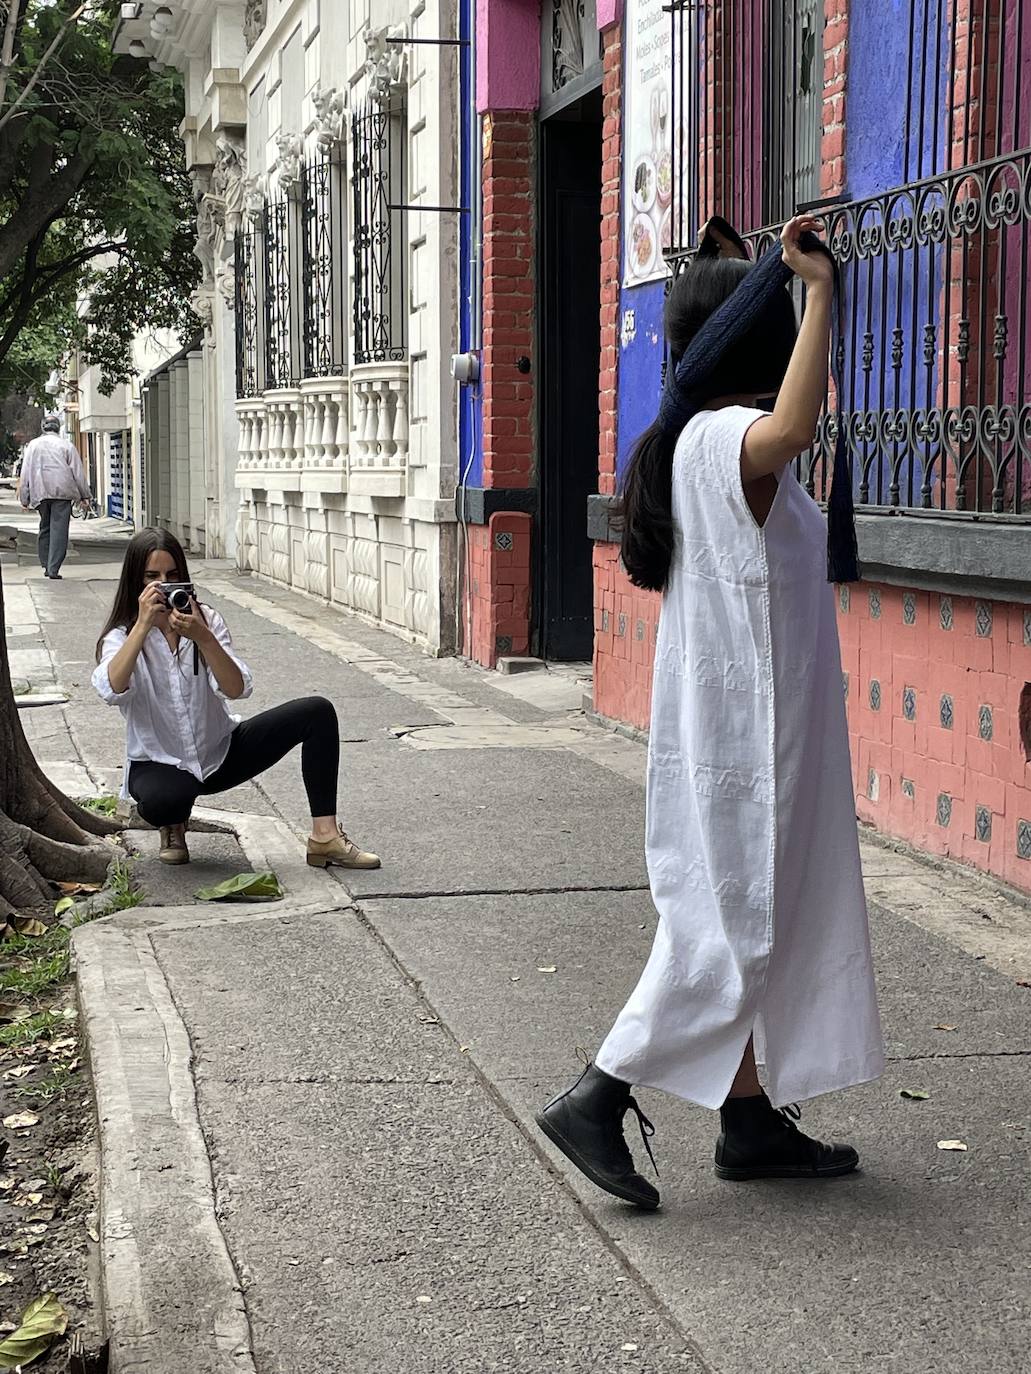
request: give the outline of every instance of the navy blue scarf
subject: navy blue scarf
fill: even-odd
[[[758,323],[768,305],[794,276],[783,260],[779,242],[760,259],[727,300],[706,321],[675,366],[668,370],[657,421],[665,433],[676,437],[707,400],[703,384],[722,354]],[[828,582],[849,583],[860,579],[851,476],[843,421],[840,410],[843,388],[841,370],[841,290],[839,273],[835,262],[831,368],[837,394],[838,411],[831,487],[828,502]],[[804,234],[799,243],[805,252],[821,251],[831,257],[826,245],[813,234]],[[710,223],[740,248],[742,257],[748,255],[734,230],[719,217]],[[719,250],[709,235],[700,252],[708,256]]]

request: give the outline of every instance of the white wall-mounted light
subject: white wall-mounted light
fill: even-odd
[[[120,7],[120,13],[123,21],[130,21],[138,18],[142,6],[134,0],[129,0],[129,3],[122,3]]]
[[[450,367],[451,376],[461,385],[466,385],[474,383],[479,380],[480,371],[479,358],[478,354],[473,352],[452,355]]]
[[[167,6],[160,6],[155,12],[151,24],[151,32],[156,36],[162,36],[172,30],[174,17],[172,10]]]
[[[129,55],[135,58],[142,58],[148,55],[146,45],[139,39],[133,39],[129,44],[128,49]]]

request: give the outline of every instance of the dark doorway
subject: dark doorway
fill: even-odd
[[[551,660],[584,661],[591,658],[593,647],[593,591],[592,546],[587,534],[587,499],[597,489],[600,332],[600,247],[602,107],[600,90],[595,90],[540,124],[540,283],[538,320],[539,470],[538,653]]]

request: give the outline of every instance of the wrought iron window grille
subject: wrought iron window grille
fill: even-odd
[[[969,0],[964,21],[958,0],[909,0],[902,183],[874,196],[821,204],[829,243],[841,265],[844,300],[843,354],[847,393],[838,399],[848,441],[857,501],[870,509],[1000,520],[1031,517],[1031,363],[1029,359],[1031,223],[1031,102],[1026,97],[1031,59],[1031,0]],[[734,222],[757,257],[773,242],[790,204],[778,197],[785,186],[795,188],[810,151],[798,112],[806,94],[796,61],[809,42],[797,21],[809,0],[781,7],[768,0],[673,0],[667,7],[672,25],[673,186],[670,263],[674,275],[690,260],[703,221],[716,210]],[[824,499],[837,421],[828,405],[813,450],[799,462],[799,476],[813,495]],[[786,23],[799,31],[788,44],[771,41]],[[782,119],[771,127],[772,96],[783,96]]]
[[[406,144],[406,108],[401,101],[389,107],[366,103],[352,114],[353,198],[353,319],[355,364],[404,360],[407,356],[408,309],[406,273],[406,250],[403,215],[407,189]]]
[[[304,378],[342,375],[346,371],[347,335],[347,286],[344,247],[347,235],[346,212],[346,169],[343,149],[338,144],[305,162],[302,169],[301,196],[303,226],[302,247],[303,313],[303,373]]]

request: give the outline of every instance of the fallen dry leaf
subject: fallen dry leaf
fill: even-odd
[[[419,1304],[430,1304],[432,1301],[432,1297],[428,1295],[419,1295],[416,1300]]]
[[[7,1176],[9,1177],[0,1178],[0,1191],[5,1192],[13,1190],[17,1181],[13,1176]]]
[[[47,1293],[31,1302],[23,1313],[21,1326],[0,1345],[0,1368],[15,1369],[31,1362],[47,1351],[54,1337],[63,1334],[67,1327],[68,1315],[53,1293]]]
[[[33,1071],[33,1065],[22,1065],[5,1071],[4,1078],[19,1079],[24,1077]]]
[[[626,1342],[622,1345],[621,1349],[626,1352],[636,1352],[639,1348],[636,1343]]]
[[[95,1226],[87,1225],[85,1229],[91,1241],[98,1244],[100,1239],[99,1234]]]
[[[0,1286],[5,1286],[14,1282],[15,1278],[13,1275],[5,1271],[0,1271]]]
[[[936,1031],[952,1032],[958,1029],[956,1025],[944,1023],[939,1023],[933,1026]]]
[[[0,1002],[0,1021],[15,1023],[26,1019],[32,1015],[31,1009],[28,1005],[6,1002]]]
[[[78,1042],[76,1037],[64,1037],[57,1040],[51,1041],[47,1047],[49,1052],[54,1053],[58,1053],[69,1050],[74,1050],[77,1046]]]
[[[14,1130],[31,1128],[38,1124],[39,1118],[36,1114],[29,1111],[13,1114],[3,1119],[2,1124],[4,1128]]]
[[[62,893],[73,895],[80,893],[94,893],[100,891],[102,887],[98,884],[94,884],[81,882],[60,882],[56,885]]]
[[[921,1101],[929,1099],[930,1095],[926,1090],[904,1088],[900,1090],[900,1097],[909,1100]]]
[[[937,1149],[944,1151],[966,1152],[968,1148],[967,1144],[959,1140],[943,1140],[937,1142]]]
[[[20,1194],[12,1200],[12,1205],[19,1207],[33,1207],[39,1205],[42,1200],[42,1193],[35,1192]]]
[[[46,934],[49,928],[40,920],[29,917],[14,917],[12,922],[17,933],[23,937],[36,938]]]
[[[537,972],[547,974],[551,974],[557,972],[557,966],[538,966]]]

